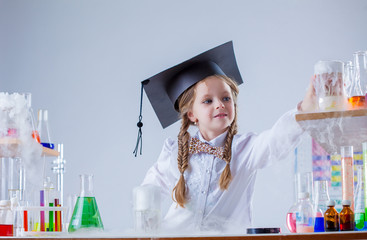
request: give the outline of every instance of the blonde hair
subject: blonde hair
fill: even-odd
[[[189,156],[189,145],[190,135],[187,131],[190,125],[195,124],[190,121],[187,114],[192,108],[196,93],[195,91],[195,87],[198,83],[206,80],[206,78],[187,89],[178,99],[179,110],[181,119],[182,119],[180,131],[178,135],[178,155],[177,160],[178,164],[178,168],[181,174],[179,180],[173,189],[172,194],[172,199],[183,208],[187,201],[186,190],[186,186],[184,177],[184,173],[188,166]],[[223,80],[231,89],[234,105],[235,112],[234,119],[230,126],[229,126],[224,147],[224,161],[226,162],[226,166],[223,171],[220,177],[219,182],[220,189],[225,190],[229,187],[232,177],[230,169],[231,153],[232,140],[237,131],[237,97],[239,90],[236,82],[227,76],[219,75],[214,75]]]

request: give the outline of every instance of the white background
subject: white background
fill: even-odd
[[[285,112],[294,107],[303,97],[312,74],[314,64],[319,60],[351,60],[353,52],[367,49],[367,0],[280,0],[238,1],[200,0],[179,1],[165,0],[77,1],[73,0],[57,1],[40,1],[0,0],[0,91],[32,93],[32,105],[34,109],[48,109],[52,140],[57,143],[63,142],[65,146],[65,157],[67,161],[65,179],[65,195],[79,193],[79,174],[87,172],[95,174],[95,194],[106,230],[124,230],[132,227],[132,188],[140,184],[146,171],[156,160],[165,138],[177,135],[180,125],[179,121],[163,131],[146,96],[144,98],[143,156],[135,158],[132,153],[136,142],[139,107],[140,81],[222,43],[233,40],[239,68],[245,82],[240,88],[239,105],[239,132],[255,131],[260,132],[270,127]],[[258,172],[254,201],[254,226],[281,227],[284,232],[286,212],[293,202],[293,155],[288,160]]]

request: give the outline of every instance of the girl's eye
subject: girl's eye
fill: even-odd
[[[210,99],[206,99],[208,100],[204,100],[203,103],[206,104],[212,103],[212,100]]]
[[[223,101],[230,101],[231,98],[229,97],[225,97],[224,96]]]

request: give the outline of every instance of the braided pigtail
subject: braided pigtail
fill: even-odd
[[[184,172],[187,168],[188,166],[189,154],[189,143],[190,135],[187,131],[190,125],[190,122],[186,114],[182,118],[182,122],[180,131],[178,137],[178,159],[177,157],[178,164],[178,168],[180,172],[180,176],[179,180],[174,188],[172,192],[172,198],[174,202],[175,200],[179,206],[184,207],[184,205],[187,201],[186,196],[186,186],[184,176]],[[174,198],[173,196],[174,193]]]
[[[232,152],[232,141],[234,136],[237,132],[237,113],[233,121],[228,130],[226,141],[224,147],[224,161],[226,162],[226,166],[223,171],[220,177],[219,181],[219,185],[222,190],[227,190],[232,179],[231,171],[230,168],[230,164]]]

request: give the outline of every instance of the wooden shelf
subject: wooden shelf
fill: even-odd
[[[296,114],[296,120],[303,129],[310,134],[310,136],[322,146],[329,154],[340,153],[340,146],[353,146],[356,153],[362,151],[362,142],[367,142],[367,109],[360,109],[358,110],[337,111],[329,112],[324,112],[304,113]]]
[[[16,138],[6,137],[4,138],[0,138],[0,157],[17,157],[18,150],[21,144],[21,140],[20,140]],[[42,148],[42,156],[51,156],[55,157],[59,156],[59,152],[53,149],[48,148],[44,147],[40,144],[38,144],[35,146]],[[4,150],[5,147],[7,149],[5,153],[3,150]]]

